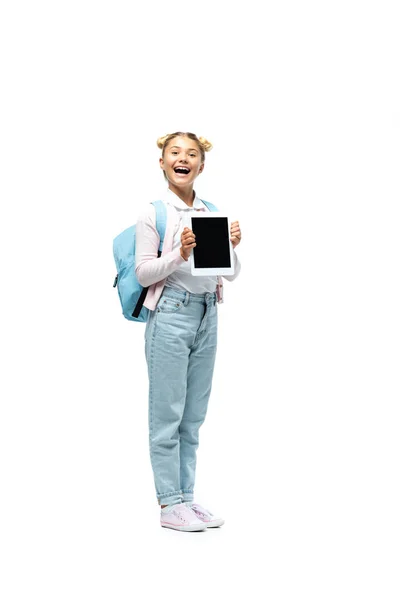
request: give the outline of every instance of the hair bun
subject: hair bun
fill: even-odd
[[[158,138],[157,142],[157,146],[161,149],[162,149],[166,140],[169,136],[171,134],[167,134],[163,136],[159,138]]]
[[[213,147],[213,146],[207,139],[203,137],[199,137],[198,139],[202,146],[205,152],[206,152],[210,151]]]

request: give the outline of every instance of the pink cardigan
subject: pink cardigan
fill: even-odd
[[[162,256],[172,251],[173,247],[173,237],[174,225],[177,217],[175,209],[171,205],[167,204],[167,221],[163,249],[161,255]],[[146,297],[143,305],[150,310],[155,310],[159,299],[165,286],[167,279],[166,278],[154,284],[149,286]],[[216,290],[218,303],[223,303],[223,282],[221,277],[218,277],[218,282]]]

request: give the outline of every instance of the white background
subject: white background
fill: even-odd
[[[173,2],[17,2],[3,2],[0,16],[1,74],[1,216],[2,306],[1,503],[2,599],[33,599],[227,598],[332,600],[399,599],[399,357],[399,136],[400,132],[399,27],[395,1]],[[225,284],[225,303],[219,307],[220,335],[214,383],[207,418],[201,430],[195,498],[227,521],[221,529],[191,535],[161,528],[148,451],[146,366],[144,356],[144,326],[124,320],[113,284],[115,272],[111,242],[164,187],[155,139],[174,130],[192,131],[215,144],[195,187],[198,193],[240,221],[243,239],[237,250],[243,269],[237,281]]]

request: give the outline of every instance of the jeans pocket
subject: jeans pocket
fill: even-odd
[[[182,309],[184,305],[183,301],[169,297],[163,296],[158,303],[156,309],[158,313],[163,313],[168,314],[175,313]]]

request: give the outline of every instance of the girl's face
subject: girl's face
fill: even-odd
[[[169,183],[181,188],[192,186],[195,179],[204,170],[204,163],[201,162],[201,154],[196,142],[190,138],[184,137],[177,137],[172,139],[164,150],[164,157],[160,159],[160,166],[164,171]]]

